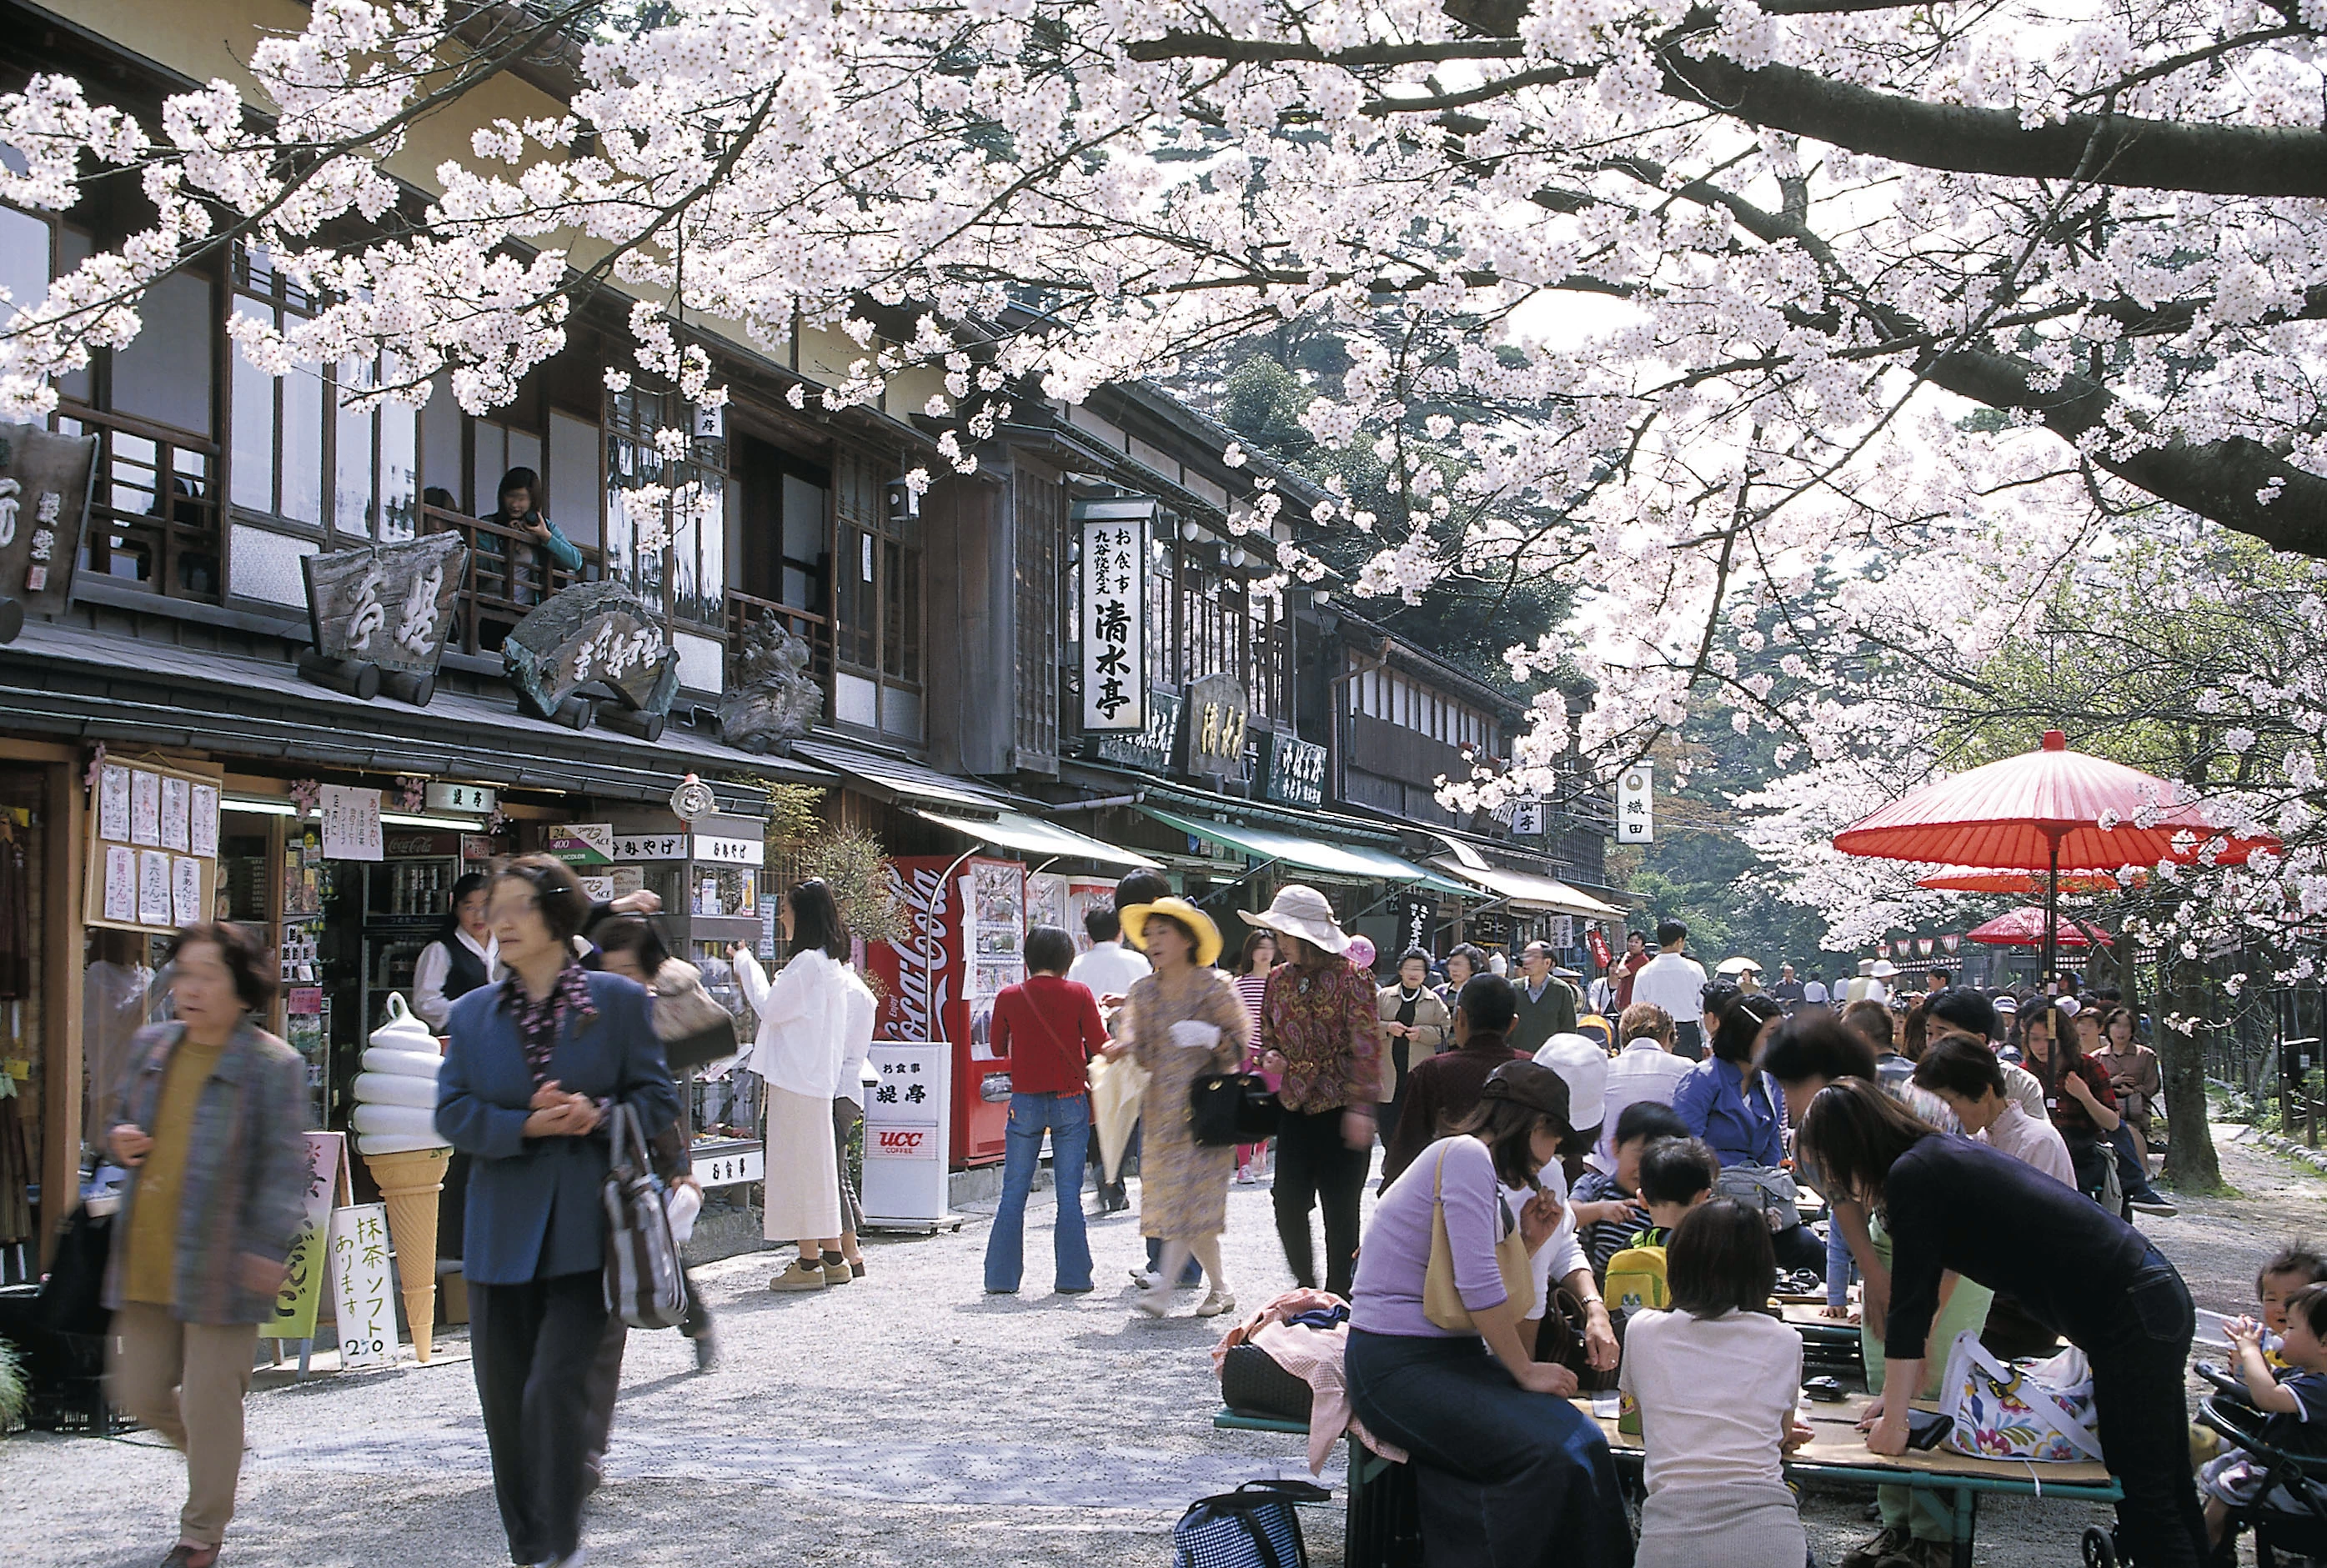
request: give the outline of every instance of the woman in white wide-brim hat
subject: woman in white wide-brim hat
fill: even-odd
[[[1264,1070],[1281,1074],[1277,1171],[1273,1196],[1280,1239],[1295,1282],[1313,1290],[1318,1284],[1309,1214],[1322,1206],[1327,1253],[1323,1289],[1346,1298],[1350,1291],[1359,1237],[1359,1199],[1369,1168],[1383,1044],[1374,984],[1341,958],[1350,944],[1322,892],[1295,883],[1281,889],[1266,912],[1239,912],[1244,921],[1276,932],[1285,958],[1270,975],[1257,1021]]]

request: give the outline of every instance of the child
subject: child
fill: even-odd
[[[2282,1355],[2282,1339],[2287,1328],[2287,1300],[2304,1286],[2327,1281],[2327,1260],[2298,1239],[2284,1247],[2263,1265],[2256,1279],[2264,1334],[2262,1340],[2266,1361],[2277,1369],[2290,1365]]]
[[[1665,1137],[1648,1142],[1639,1155],[1637,1191],[1649,1217],[1649,1227],[1628,1238],[1626,1246],[1667,1246],[1670,1233],[1690,1209],[1709,1200],[1719,1171],[1718,1159],[1704,1141],[1687,1137]]]
[[[2293,1370],[2283,1379],[2275,1376],[2262,1351],[2265,1325],[2251,1318],[2239,1318],[2227,1327],[2238,1351],[2238,1367],[2254,1405],[2269,1416],[2264,1433],[2273,1445],[2304,1452],[2327,1452],[2327,1284],[2311,1283],[2295,1290],[2284,1302],[2285,1334],[2281,1351]],[[2233,1449],[2208,1463],[2200,1473],[2210,1541],[2219,1546],[2226,1532],[2231,1509],[2253,1503],[2266,1480],[2266,1470],[2242,1450]]]
[[[1570,1208],[1575,1218],[1580,1239],[1592,1263],[1595,1276],[1603,1282],[1609,1260],[1640,1227],[1647,1216],[1637,1198],[1640,1153],[1650,1142],[1665,1138],[1687,1138],[1687,1126],[1668,1106],[1654,1101],[1639,1101],[1623,1108],[1611,1134],[1615,1162],[1612,1173],[1589,1169],[1572,1189]]]
[[[1782,1454],[1813,1435],[1794,1414],[1802,1369],[1802,1341],[1793,1330],[1763,1311],[1774,1282],[1776,1261],[1762,1212],[1730,1198],[1706,1199],[1701,1192],[1673,1230],[1668,1250],[1669,1311],[1643,1311],[1631,1320],[1619,1384],[1639,1407],[1647,1489],[1635,1568],[1690,1568],[1716,1560],[1726,1568],[1798,1568],[1808,1555],[1796,1502],[1781,1477]]]

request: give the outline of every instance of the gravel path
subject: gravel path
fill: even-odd
[[[1190,1499],[1257,1476],[1306,1474],[1298,1439],[1212,1430],[1218,1392],[1206,1354],[1219,1326],[1184,1317],[1154,1323],[1128,1312],[1126,1269],[1142,1253],[1129,1216],[1091,1222],[1100,1292],[1078,1299],[1048,1294],[1048,1197],[1039,1194],[1030,1218],[1028,1290],[1014,1298],[981,1292],[985,1203],[958,1234],[874,1242],[865,1281],[809,1297],[769,1295],[770,1255],[738,1256],[696,1271],[721,1318],[723,1360],[697,1377],[689,1346],[669,1332],[632,1336],[607,1485],[593,1505],[588,1536],[593,1563],[649,1568],[783,1562],[850,1565],[1168,1563],[1168,1527]],[[504,1559],[462,1332],[454,1330],[432,1366],[318,1377],[303,1385],[266,1373],[249,1405],[250,1455],[226,1563],[274,1565],[497,1564]],[[0,1443],[0,1558],[22,1568],[145,1568],[172,1541],[183,1469],[150,1436],[105,1442],[23,1434]],[[2243,1311],[2258,1256],[2296,1230],[2327,1238],[2327,1182],[2273,1155],[2230,1143],[2224,1129],[2223,1171],[2240,1196],[2191,1203],[2178,1218],[2149,1221],[2151,1233],[2187,1274],[2201,1306]],[[2023,1503],[1983,1508],[1980,1562],[2037,1568],[2078,1563],[2077,1535],[2101,1509]],[[1232,1189],[1227,1265],[1248,1305],[1287,1285],[1264,1187]],[[1861,1497],[1813,1495],[1804,1511],[1823,1561],[1868,1533]],[[1304,1528],[1320,1565],[1341,1561],[1339,1506],[1304,1511]]]

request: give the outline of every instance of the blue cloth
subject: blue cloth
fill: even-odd
[[[1750,1093],[1743,1088],[1741,1066],[1717,1058],[1707,1058],[1678,1081],[1671,1106],[1694,1135],[1711,1146],[1724,1167],[1741,1164],[1776,1167],[1783,1162],[1780,1115],[1775,1104],[1767,1075],[1757,1074]]]
[[[526,1138],[523,1131],[536,1084],[522,1050],[519,1025],[496,986],[471,992],[454,1003],[448,1019],[451,1041],[438,1080],[437,1132],[472,1159],[464,1210],[463,1274],[475,1284],[516,1284],[602,1268],[605,1222],[600,1190],[610,1162],[605,1128],[584,1137]],[[566,1013],[547,1074],[568,1092],[630,1105],[650,1140],[676,1120],[680,1106],[643,989],[626,978],[598,971],[586,976],[594,1014]]]
[[[1288,1324],[1311,1327],[1321,1330],[1331,1330],[1347,1321],[1350,1314],[1347,1305],[1337,1305],[1330,1309],[1318,1309],[1294,1315],[1285,1320]]]
[[[1054,1290],[1076,1293],[1092,1288],[1092,1266],[1080,1198],[1080,1185],[1090,1127],[1089,1096],[1014,1092],[1009,1103],[1002,1193],[985,1256],[985,1288],[990,1292],[1016,1292],[1021,1283],[1025,1207],[1039,1162],[1040,1147],[1046,1129],[1051,1136],[1057,1208],[1054,1233]]]
[[[1629,1568],[1635,1558],[1631,1531],[1610,1451],[1597,1423],[1565,1400],[1521,1389],[1477,1338],[1386,1335],[1352,1328],[1349,1332],[1343,1367],[1353,1409],[1373,1433],[1408,1451],[1417,1469],[1421,1532],[1430,1562],[1474,1568]]]
[[[2152,1186],[2145,1162],[2141,1157],[2133,1129],[2121,1119],[2118,1127],[2107,1135],[2107,1142],[2114,1148],[2123,1193],[2127,1201],[2156,1201],[2159,1196]]]

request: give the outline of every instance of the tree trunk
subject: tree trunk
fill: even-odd
[[[2179,1191],[2201,1194],[2218,1191],[2221,1185],[2218,1159],[2210,1136],[2203,1052],[2198,1031],[2161,1026],[2155,1033],[2171,1134],[2163,1170],[2166,1181]],[[2210,988],[2202,964],[2181,958],[2169,948],[2165,959],[2167,1007],[2159,1008],[2189,1018],[2204,1017]]]

